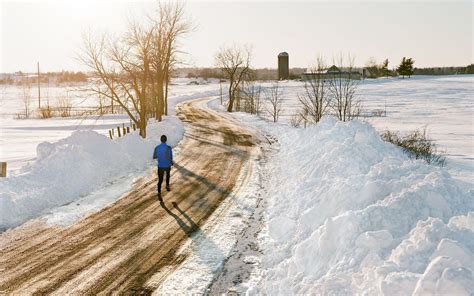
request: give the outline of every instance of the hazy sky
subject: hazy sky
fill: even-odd
[[[369,58],[373,57],[379,62],[386,58],[390,59],[390,67],[396,66],[403,56],[414,58],[416,67],[439,66],[463,66],[473,62],[473,1],[327,1],[222,1],[216,2],[188,1],[186,7],[187,14],[193,19],[197,29],[182,41],[182,47],[191,66],[213,66],[215,53],[222,44],[248,44],[253,47],[253,67],[276,67],[276,55],[283,50],[290,54],[290,67],[308,67],[319,54],[330,60],[333,56],[341,53],[355,56],[357,65],[364,65]],[[113,34],[119,34],[125,29],[128,18],[141,18],[152,10],[155,2],[105,1],[89,0],[18,2],[1,0],[0,72],[33,71],[38,60],[43,71],[63,70],[86,70],[75,58],[80,51],[82,33],[89,30],[96,32],[107,31]]]

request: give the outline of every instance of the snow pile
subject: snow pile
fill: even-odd
[[[55,142],[70,136],[74,130],[93,130],[108,137],[108,130],[129,123],[129,117],[125,114],[116,114],[96,115],[62,118],[37,119],[33,118],[18,120],[16,114],[21,114],[24,108],[22,99],[24,88],[17,85],[6,85],[4,89],[0,87],[0,160],[8,162],[7,173],[8,177],[20,174],[23,166],[35,159],[37,145],[44,141]],[[168,100],[168,117],[175,116],[175,105],[188,100],[210,96],[218,96],[220,87],[218,81],[211,81],[212,83],[205,85],[186,85],[191,79],[172,79]],[[84,93],[80,88],[88,88],[87,84],[80,87],[47,87],[43,97],[45,101],[49,98],[53,104],[57,98],[68,96],[74,108],[96,108],[99,101],[97,95]]]
[[[149,125],[147,132],[149,136],[146,140],[141,138],[136,132],[112,141],[107,137],[94,131],[76,131],[70,136],[54,143],[44,142],[37,146],[37,156],[36,161],[22,169],[23,173],[20,175],[2,179],[0,183],[0,229],[14,227],[30,219],[46,213],[55,207],[66,204],[79,199],[111,183],[115,180],[127,176],[143,174],[153,163],[152,159],[153,149],[158,142],[162,133],[168,134],[168,145],[175,146],[184,134],[184,127],[176,117],[167,117],[161,122],[155,122]]]
[[[317,125],[306,129],[287,128],[284,132],[278,132],[281,147],[269,166],[273,179],[269,184],[280,184],[269,189],[268,227],[262,236],[263,262],[264,273],[260,288],[268,295],[308,294],[317,291],[322,294],[353,294],[422,295],[431,293],[466,295],[474,291],[474,205],[473,190],[463,191],[445,169],[408,158],[398,147],[382,141],[375,130],[370,124],[358,122],[344,123],[328,117]]]

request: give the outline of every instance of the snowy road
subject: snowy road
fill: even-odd
[[[147,293],[157,288],[170,272],[185,259],[186,254],[180,251],[203,226],[214,211],[234,188],[244,163],[259,149],[257,143],[260,136],[235,124],[231,119],[209,109],[199,108],[208,98],[185,103],[178,107],[178,115],[186,124],[186,134],[180,145],[180,153],[172,170],[172,192],[164,194],[164,203],[159,203],[156,194],[156,176],[141,179],[127,195],[110,206],[77,222],[69,227],[48,226],[39,219],[0,234],[0,293],[36,293],[75,294],[120,291]]]

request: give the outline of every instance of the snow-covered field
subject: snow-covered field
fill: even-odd
[[[269,179],[264,182],[251,183],[257,191],[263,185],[266,203],[263,228],[258,237],[260,256],[249,261],[256,267],[251,277],[237,289],[241,292],[275,294],[305,294],[317,291],[323,294],[450,295],[468,295],[474,291],[474,270],[473,107],[472,76],[456,77],[418,77],[409,79],[366,80],[359,90],[367,110],[387,108],[387,117],[343,123],[328,117],[316,126],[297,129],[284,124],[274,124],[247,114],[234,114],[242,122],[277,140],[274,151],[257,170],[265,171]],[[173,131],[172,143],[177,143],[182,136],[182,125],[173,113],[161,123],[150,125],[150,139],[144,140],[133,134],[111,142],[105,135],[107,123],[102,123],[84,128],[71,128],[71,122],[61,124],[61,119],[31,120],[31,125],[42,130],[44,138],[28,137],[35,132],[28,121],[12,119],[21,104],[9,89],[0,104],[2,124],[0,158],[25,163],[29,159],[35,159],[12,177],[0,180],[0,227],[12,227],[38,215],[46,214],[53,223],[68,221],[73,212],[67,206],[57,207],[73,201],[83,209],[82,213],[99,208],[120,196],[120,190],[126,190],[121,179],[131,181],[137,176],[148,173],[151,163],[149,152],[163,130]],[[421,127],[427,125],[435,141],[448,151],[448,167],[442,168],[411,159],[398,148],[381,140],[377,133],[386,128],[403,131]],[[218,271],[226,254],[215,255],[205,249],[212,243],[228,253],[230,245],[216,239],[228,236],[207,234],[206,240],[195,248],[203,265],[211,266],[205,275],[212,279],[212,273]],[[171,107],[184,100],[218,94],[219,84],[190,86],[185,83],[172,89]],[[288,120],[297,108],[297,94],[303,90],[302,82],[282,82],[285,102],[282,121]],[[109,199],[90,205],[103,183],[110,183]],[[204,291],[206,284],[201,279],[181,281],[179,277],[174,283],[188,284],[191,291]],[[256,204],[256,195],[245,192],[252,198],[239,204],[245,209]],[[242,223],[229,224],[230,234],[239,235]],[[29,148],[19,154],[14,152],[24,145]],[[239,214],[234,210],[228,219],[233,219]],[[176,286],[170,285],[167,291],[176,291]],[[132,160],[132,155],[141,157]]]
[[[358,96],[366,113],[377,110],[386,111],[387,117],[375,117],[363,119],[370,123],[380,132],[387,130],[405,132],[426,127],[430,135],[438,146],[440,151],[447,151],[447,165],[453,175],[464,180],[474,181],[474,75],[462,75],[460,76],[415,76],[409,79],[391,78],[369,79],[361,82],[358,92]],[[280,121],[288,123],[292,115],[296,113],[299,107],[298,94],[304,93],[304,83],[296,81],[284,81],[279,83],[283,96],[282,112]],[[262,83],[262,87],[270,87],[273,83]]]

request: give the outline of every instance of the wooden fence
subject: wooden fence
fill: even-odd
[[[124,122],[122,125],[122,127],[118,126],[115,128],[109,130],[109,136],[111,140],[115,137],[115,129],[117,132],[117,136],[120,137],[124,136],[129,133],[132,131],[130,130],[136,131],[136,127],[135,123],[130,123],[130,126],[125,126]]]
[[[7,173],[7,163],[5,162],[0,162],[0,177],[6,177]]]

